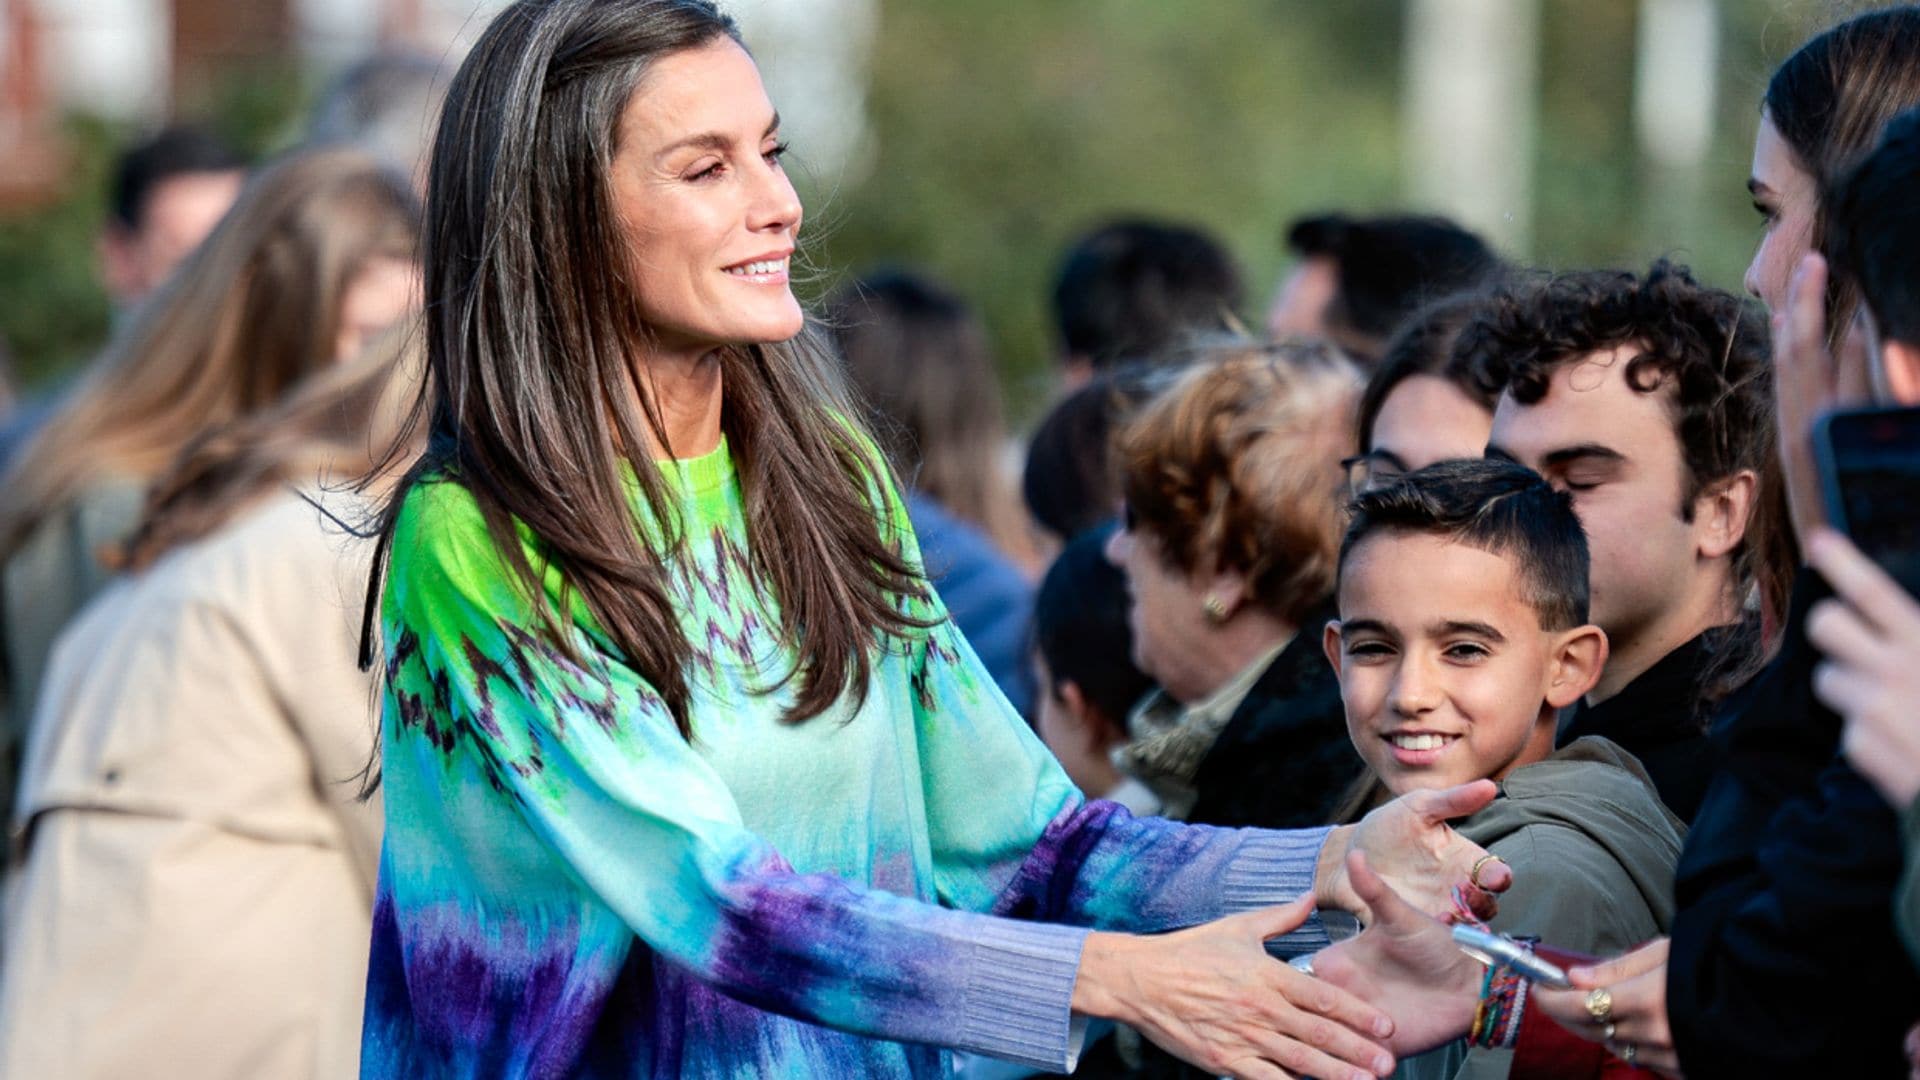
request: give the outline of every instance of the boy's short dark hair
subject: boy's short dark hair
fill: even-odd
[[[1904,112],[1889,123],[1877,148],[1837,184],[1830,209],[1829,255],[1836,269],[1857,283],[1883,337],[1920,347],[1920,205],[1914,200],[1920,189],[1920,108]]]
[[[1129,602],[1124,574],[1105,557],[1104,548],[1112,530],[1112,526],[1083,533],[1065,547],[1044,576],[1035,598],[1033,641],[1055,685],[1039,688],[1050,695],[1063,681],[1076,683],[1086,701],[1108,720],[1123,725],[1130,709],[1152,688],[1152,680],[1134,665],[1128,614]]]
[[[112,215],[126,229],[140,229],[149,195],[164,182],[179,176],[240,171],[248,166],[245,158],[229,144],[211,131],[193,126],[176,126],[164,130],[123,153],[116,163],[110,198]]]
[[[1234,331],[1243,288],[1236,264],[1224,246],[1203,231],[1187,226],[1151,221],[1122,221],[1105,225],[1077,240],[1067,253],[1055,281],[1052,298],[1056,330],[1065,352],[1101,369],[1126,361],[1148,360],[1191,337]]]
[[[1328,319],[1368,338],[1384,339],[1419,308],[1446,295],[1486,283],[1502,273],[1503,263],[1478,235],[1443,217],[1408,215],[1358,219],[1342,214],[1323,214],[1297,219],[1287,227],[1287,247],[1301,257],[1326,256],[1337,263],[1338,291],[1327,312]]]
[[[1502,556],[1513,564],[1544,629],[1557,632],[1587,623],[1589,607],[1589,553],[1586,538],[1568,494],[1555,490],[1545,479],[1523,466],[1496,458],[1439,462],[1362,493],[1350,506],[1351,520],[1342,543],[1339,567],[1342,575],[1351,552],[1363,541],[1379,533],[1432,535]]]

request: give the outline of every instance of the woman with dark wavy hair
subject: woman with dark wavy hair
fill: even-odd
[[[1114,1017],[1215,1071],[1352,1077],[1386,1069],[1374,1010],[1271,959],[1262,939],[1293,931],[1282,949],[1307,945],[1309,898],[1350,902],[1341,852],[1358,843],[1438,911],[1480,853],[1441,823],[1492,796],[1472,787],[1386,808],[1351,831],[1220,832],[1132,818],[1112,804],[1084,801],[1021,718],[1007,706],[926,585],[893,476],[846,402],[787,282],[803,211],[781,167],[780,122],[731,21],[700,0],[521,0],[485,31],[450,87],[429,175],[426,260],[429,450],[388,507],[385,588],[375,597],[386,666],[380,773],[387,818],[373,923],[362,1061],[365,1076],[936,1076],[947,1046],[1056,1069],[1071,1065],[1084,1016]]]

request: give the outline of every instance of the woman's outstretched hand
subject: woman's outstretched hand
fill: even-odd
[[[1447,921],[1455,910],[1454,895],[1457,889],[1478,918],[1490,919],[1497,910],[1496,894],[1511,886],[1512,872],[1502,860],[1487,860],[1487,851],[1456,833],[1447,822],[1472,814],[1487,805],[1499,792],[1492,781],[1481,780],[1440,791],[1413,791],[1373,811],[1355,826],[1335,828],[1323,849],[1314,892],[1321,905],[1354,912],[1370,923],[1368,907],[1349,879],[1346,856],[1352,850],[1365,851],[1372,869],[1401,897],[1418,910]]]
[[[1465,1036],[1471,1027],[1477,1005],[1484,967],[1461,951],[1452,939],[1450,928],[1403,901],[1368,865],[1364,855],[1356,850],[1348,858],[1348,877],[1356,893],[1372,912],[1373,922],[1363,933],[1316,953],[1313,963],[1318,977],[1385,1011],[1395,1023],[1388,1047],[1402,1057],[1429,1050]]]
[[[1663,938],[1602,964],[1570,969],[1568,974],[1576,989],[1558,990],[1535,986],[1530,999],[1564,1028],[1584,1039],[1605,1043],[1612,1053],[1672,1078],[1681,1075],[1668,1021],[1666,994],[1669,939]],[[1604,1023],[1595,1016],[1588,996],[1601,988],[1607,991]]]
[[[1232,916],[1186,930],[1151,936],[1093,933],[1087,939],[1074,992],[1074,1012],[1124,1022],[1171,1053],[1211,1073],[1261,1080],[1308,1076],[1328,1080],[1362,1080],[1391,1073],[1394,1059],[1384,1047],[1393,1025],[1383,1013],[1330,983],[1302,973],[1266,953],[1264,942],[1298,928],[1312,912],[1311,896],[1293,903]]]

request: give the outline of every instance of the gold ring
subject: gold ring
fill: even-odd
[[[1495,854],[1489,853],[1477,859],[1472,865],[1469,876],[1469,882],[1475,887],[1484,891],[1484,887],[1479,880],[1479,874],[1485,865],[1491,861],[1498,861],[1504,864],[1505,860]]]
[[[1590,991],[1586,996],[1584,1004],[1589,1015],[1596,1024],[1605,1024],[1610,1021],[1613,1002],[1610,991],[1605,988],[1597,988]]]

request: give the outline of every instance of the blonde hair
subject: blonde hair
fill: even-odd
[[[426,365],[417,324],[392,330],[356,360],[328,368],[302,384],[279,404],[198,438],[153,484],[137,527],[126,542],[110,555],[116,569],[140,571],[173,549],[216,533],[250,506],[274,492],[294,488],[379,480],[370,474],[391,478],[407,467],[423,448],[424,423],[414,406],[421,392]]]
[[[0,485],[0,559],[10,555],[43,521],[89,486],[112,474],[149,481],[199,433],[271,405],[304,376],[333,364],[342,296],[351,280],[371,258],[414,259],[419,219],[417,201],[406,180],[362,150],[334,149],[294,152],[253,177],[221,224],[150,300],[34,440]]]
[[[1298,625],[1331,592],[1337,567],[1342,457],[1351,451],[1360,378],[1356,367],[1329,344],[1299,341],[1264,346],[1239,343],[1208,348],[1121,430],[1114,443],[1123,492],[1134,526],[1158,540],[1168,561],[1188,574],[1213,569],[1234,569],[1247,577],[1250,598],[1279,618]]]

